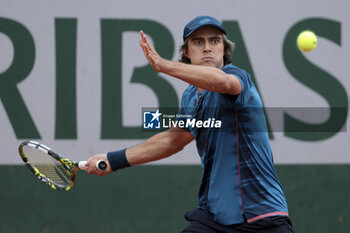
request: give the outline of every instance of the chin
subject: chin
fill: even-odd
[[[205,66],[216,67],[216,66],[213,62],[209,61],[205,62],[204,61],[201,65]]]

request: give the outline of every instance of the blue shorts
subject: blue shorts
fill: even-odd
[[[186,213],[185,218],[190,222],[188,226],[181,233],[218,233],[248,233],[252,232],[267,233],[294,233],[290,219],[286,216],[275,216],[267,217],[252,223],[247,223],[237,224],[226,226],[220,224],[215,222],[207,211],[200,209],[196,209]]]

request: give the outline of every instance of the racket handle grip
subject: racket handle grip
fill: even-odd
[[[107,169],[107,164],[104,160],[100,160],[96,162],[96,166],[98,170],[99,168],[99,170],[103,171]],[[87,162],[88,161],[82,161],[78,162],[78,167],[81,168],[85,167],[85,166]]]
[[[85,166],[87,162],[88,161],[80,161],[78,162],[78,166],[81,170],[84,166],[85,168]]]

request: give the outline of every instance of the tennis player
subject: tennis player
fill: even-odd
[[[217,232],[240,232],[281,233],[294,232],[289,218],[286,200],[281,186],[274,169],[273,158],[270,146],[262,102],[249,74],[245,71],[231,64],[231,56],[235,45],[226,38],[226,31],[221,22],[209,16],[198,16],[188,23],[184,28],[180,62],[171,61],[161,58],[141,30],[140,35],[140,44],[145,56],[155,71],[167,74],[190,84],[182,96],[180,112],[183,116],[189,115],[198,120],[217,119],[221,121],[221,128],[205,128],[193,126],[183,127],[174,127],[169,130],[156,135],[136,146],[91,157],[87,163],[86,171],[90,174],[104,175],[120,169],[162,159],[181,151],[190,141],[195,140],[201,161],[203,174],[198,199],[198,208],[186,213],[185,217],[190,223],[182,232],[212,233]],[[102,158],[108,163],[108,169],[104,171],[96,170],[95,163]]]

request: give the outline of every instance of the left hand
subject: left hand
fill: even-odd
[[[146,58],[149,62],[155,71],[160,72],[162,72],[163,67],[166,61],[166,60],[159,56],[159,55],[147,39],[146,35],[144,34],[142,30],[140,32],[140,45]]]

